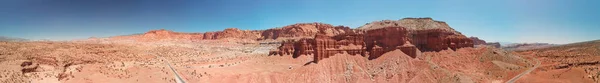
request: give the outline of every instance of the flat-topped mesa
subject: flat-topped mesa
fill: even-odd
[[[435,21],[430,18],[407,18],[397,21],[386,20],[369,23],[359,28],[355,31],[351,30],[347,30],[347,32],[332,36],[324,33],[327,31],[323,31],[312,38],[304,38],[297,41],[286,41],[279,47],[279,51],[270,52],[273,54],[285,55],[292,54],[294,58],[298,57],[301,55],[313,55],[314,61],[315,62],[336,54],[340,54],[347,53],[351,55],[361,54],[363,56],[368,56],[368,59],[375,59],[387,52],[395,50],[400,50],[412,58],[416,58],[419,51],[438,51],[450,49],[453,50],[466,47],[473,47],[473,41],[460,33],[449,27],[445,22]]]

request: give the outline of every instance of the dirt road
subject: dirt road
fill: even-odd
[[[531,72],[537,68],[541,65],[541,63],[538,59],[534,59],[537,63],[536,64],[533,68],[529,68],[531,69],[524,71],[526,72],[523,72],[518,75],[507,81],[505,82],[508,83],[513,83],[524,75],[525,75]]]

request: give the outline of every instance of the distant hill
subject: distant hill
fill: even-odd
[[[7,41],[16,42],[29,41],[28,39],[18,38],[10,37],[0,36],[0,41]]]
[[[511,44],[507,44],[501,47],[504,48],[502,49],[509,50],[517,51],[528,50],[535,49],[546,48],[556,46],[559,44],[542,43],[513,43]]]

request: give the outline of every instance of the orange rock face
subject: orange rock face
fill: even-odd
[[[369,51],[369,59],[374,59],[378,57],[382,54],[389,51],[396,49],[396,47],[403,45],[407,39],[407,32],[405,28],[403,27],[388,27],[384,28],[377,29],[371,30],[369,30],[365,32],[365,36],[366,50]]]

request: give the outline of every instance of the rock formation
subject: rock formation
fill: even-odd
[[[464,47],[473,47],[473,41],[469,39],[465,36],[460,33],[449,26],[444,22],[440,21],[436,21],[431,18],[406,18],[396,21],[389,20],[377,21],[371,23],[367,23],[367,24],[360,27],[356,30],[368,31],[371,30],[384,28],[389,27],[404,27],[407,32],[406,36],[410,42],[417,46],[421,51],[437,51],[444,50],[449,48],[454,49]]]
[[[328,36],[332,36],[352,31],[349,27],[341,26],[333,26],[329,24],[319,23],[298,23],[300,24],[295,24],[286,26],[279,28],[269,29],[262,32],[262,39],[291,39],[310,38],[314,37],[317,33],[322,32],[326,35]]]
[[[21,64],[22,70],[21,68],[22,73],[24,73],[35,72],[36,70],[39,66],[39,64],[33,64],[33,62],[31,61],[26,61]]]
[[[284,55],[291,54],[295,57],[299,57],[301,55],[313,55],[314,61],[315,62],[336,54],[347,53],[351,55],[361,54],[363,56],[368,56],[368,59],[375,59],[387,52],[399,49],[406,54],[413,58],[417,57],[418,51],[439,51],[449,49],[454,50],[465,47],[473,47],[473,41],[460,33],[449,27],[445,22],[435,21],[430,18],[407,18],[399,21],[388,21],[390,20],[370,23],[361,27],[356,30],[346,30],[342,33],[335,35],[327,34],[329,31],[321,31],[311,39],[312,38],[305,38],[297,41],[289,40],[285,42],[280,46],[278,51],[270,52],[274,54]]]

